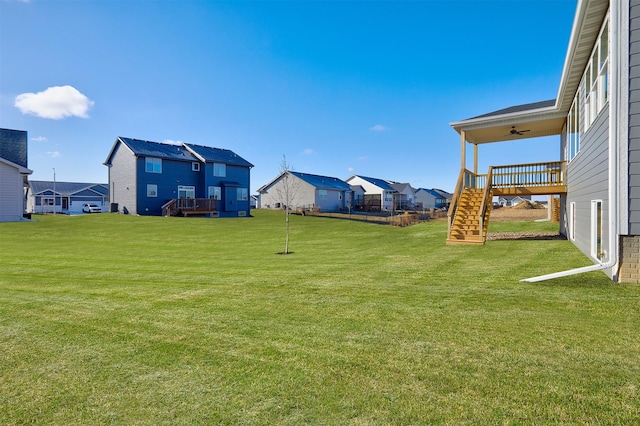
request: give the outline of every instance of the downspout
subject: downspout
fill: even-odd
[[[618,236],[619,232],[618,213],[618,194],[617,190],[618,182],[618,142],[619,138],[618,127],[620,122],[621,100],[620,92],[621,69],[619,49],[621,37],[620,2],[615,0],[610,3],[610,12],[611,44],[613,48],[608,50],[610,54],[611,84],[610,111],[608,137],[609,137],[608,154],[608,196],[609,254],[607,262],[545,275],[519,280],[523,282],[537,282],[557,278],[613,268],[617,271],[618,259]],[[617,272],[614,272],[614,279]]]

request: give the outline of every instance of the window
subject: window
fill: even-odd
[[[604,255],[602,249],[602,200],[591,200],[591,254],[594,258],[601,259]]]
[[[321,189],[318,190],[319,199],[326,199],[327,197],[327,190]]]
[[[49,206],[53,206],[54,204],[54,199],[52,198],[42,198],[42,205]]]
[[[246,188],[237,188],[237,200],[242,201],[246,201],[248,198],[248,189]]]
[[[579,111],[578,104],[574,101],[569,112],[567,123],[567,153],[566,157],[569,162],[576,156],[580,149],[579,115]]]
[[[221,187],[215,186],[209,186],[208,189],[208,198],[213,199],[220,200],[221,198]]]
[[[150,157],[146,157],[145,160],[145,168],[146,172],[151,173],[162,173],[162,159],[158,158]]]
[[[391,192],[384,191],[384,201],[393,201],[393,196]]]
[[[157,197],[157,185],[155,184],[147,184],[147,197]]]
[[[220,163],[214,163],[213,166],[213,175],[217,177],[226,177],[226,164]]]
[[[607,16],[601,30],[590,57],[567,118],[566,133],[566,158],[569,162],[580,152],[580,134],[587,131],[597,116],[607,103],[609,99],[609,78],[608,74],[609,36],[608,16]]]
[[[196,162],[192,162],[192,171],[196,172],[200,171],[200,163]]]
[[[584,96],[585,131],[591,125],[608,100],[608,86],[609,82],[608,73],[609,33],[608,20],[607,16],[595,45],[585,72],[583,79],[585,85]]]
[[[575,202],[571,202],[569,206],[568,225],[568,231],[570,240],[575,241]]]
[[[186,198],[191,199],[195,198],[195,187],[193,186],[178,186],[178,198],[180,199],[184,199]]]

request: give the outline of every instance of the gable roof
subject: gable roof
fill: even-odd
[[[367,177],[360,175],[352,175],[348,180],[354,177],[358,177],[384,190],[389,191],[395,192],[396,190],[386,181],[381,179],[369,177]]]
[[[253,165],[230,150],[199,145],[183,143],[182,145],[177,145],[122,137],[118,137],[111,150],[104,164],[109,166],[112,157],[118,145],[123,144],[126,146],[137,156],[153,157],[180,161],[203,162],[216,162],[247,167],[251,168]]]
[[[203,162],[214,162],[247,167],[251,168],[254,165],[249,162],[232,151],[227,149],[217,148],[199,145],[188,143],[184,143],[183,146]]]
[[[453,196],[454,195],[448,192],[437,188],[434,188],[431,190],[439,194],[443,197],[449,199],[451,199]]]
[[[441,194],[433,189],[424,188],[420,188],[415,192],[418,193],[419,191],[423,191],[432,196],[436,198],[446,198]]]
[[[55,181],[55,191],[57,195],[66,196],[72,196],[87,191],[93,195],[98,196],[108,196],[108,185],[106,184],[91,183],[71,182],[61,182]],[[29,181],[29,185],[33,194],[36,195],[49,191],[53,192],[54,185],[54,181]]]
[[[333,177],[290,171],[287,172],[302,180],[310,185],[319,189],[324,189],[346,191],[351,191],[351,186],[347,183],[337,178]],[[286,172],[282,172],[275,178],[268,183],[259,188],[257,192],[261,193],[280,179]]]
[[[408,183],[403,183],[388,181],[388,182],[396,191],[401,192],[408,188],[410,192],[415,193],[415,189],[411,187],[412,186]]]
[[[0,158],[0,162],[4,164],[6,164],[12,167],[17,169],[18,173],[23,174],[31,174],[32,170],[29,169],[18,164],[12,162],[1,157]]]
[[[182,146],[155,142],[136,139],[123,137],[118,137],[111,150],[104,164],[109,166],[112,157],[118,145],[123,144],[129,148],[135,156],[144,156],[183,161],[190,161],[195,162],[200,160]]]
[[[309,184],[317,188],[322,189],[339,190],[350,191],[351,187],[345,182],[338,178],[318,175],[296,172],[289,172],[296,176],[304,181]]]
[[[27,160],[27,132],[25,131],[0,128],[0,157],[16,165],[26,168],[28,167]]]

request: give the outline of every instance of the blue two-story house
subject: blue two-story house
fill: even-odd
[[[249,190],[250,186],[250,170],[253,165],[230,150],[185,143],[178,145],[146,141],[118,136],[104,164],[109,168],[109,196],[112,211],[143,215],[177,215],[200,214],[216,217],[229,217],[250,216]]]

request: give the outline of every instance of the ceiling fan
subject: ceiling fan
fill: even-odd
[[[518,130],[514,127],[516,126],[512,126],[511,130],[510,131],[510,135],[514,136],[517,135],[523,135],[523,133],[531,131],[529,130]]]

